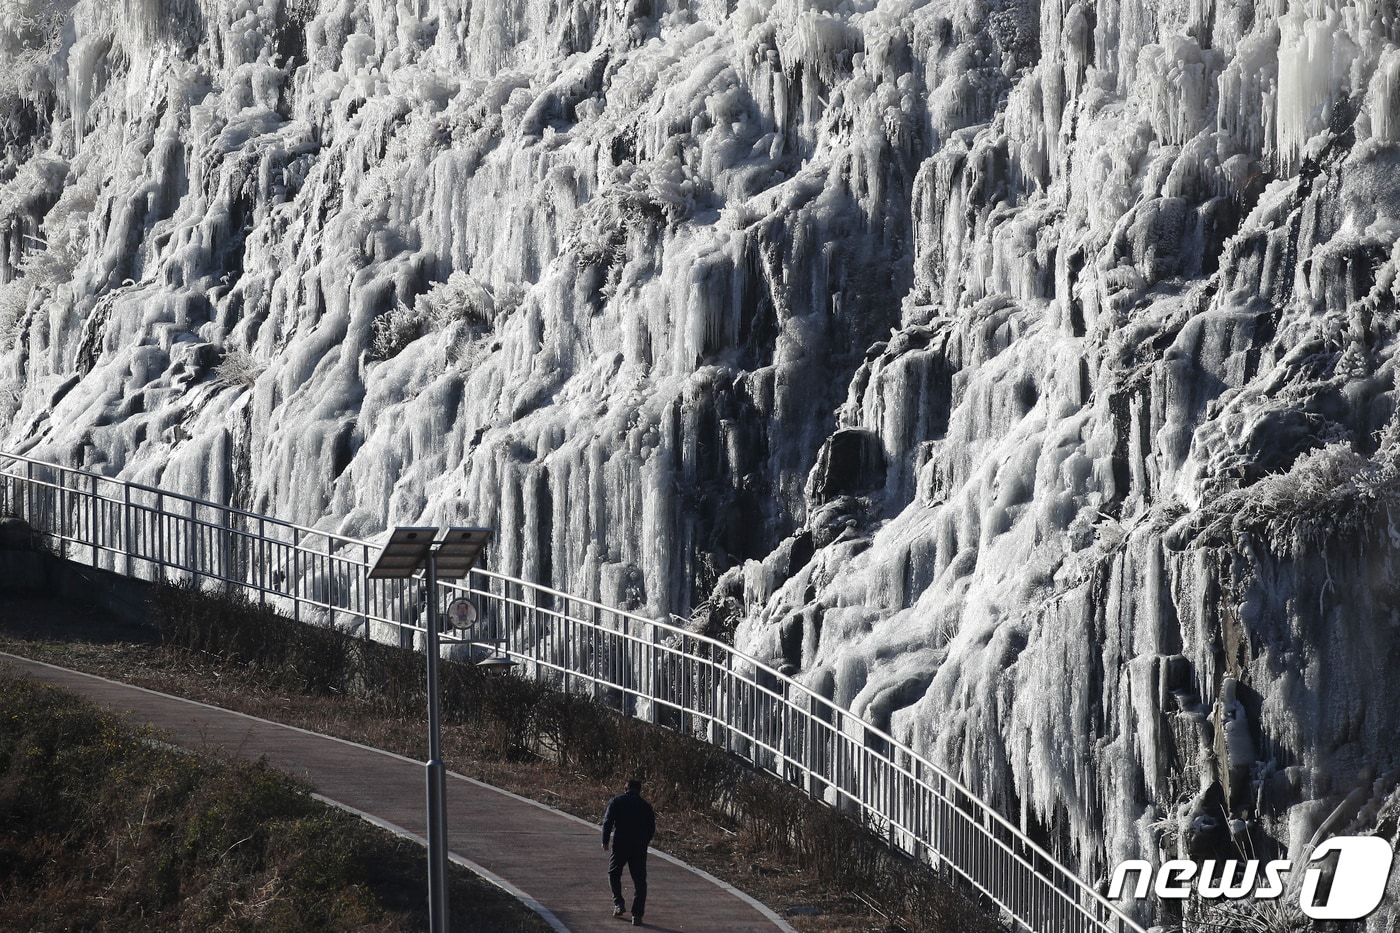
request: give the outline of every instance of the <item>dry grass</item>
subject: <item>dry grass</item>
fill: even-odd
[[[7,832],[0,834],[0,927],[17,930],[168,931],[412,931],[428,927],[424,899],[426,867],[419,847],[315,801],[304,783],[264,765],[210,752],[182,752],[158,742],[158,734],[131,725],[68,692],[0,674],[0,811]],[[462,870],[451,879],[456,901],[466,907],[455,928],[544,933],[549,927],[517,902]]]
[[[707,744],[618,715],[588,698],[560,693],[519,677],[489,678],[468,665],[442,665],[443,751],[449,768],[594,821],[625,776],[640,775],[660,816],[656,846],[728,881],[776,910],[802,933],[860,933],[901,930],[989,933],[999,928],[985,910],[851,821]],[[103,626],[75,616],[67,626],[33,626],[33,612],[9,610],[0,624],[0,648],[420,758],[425,752],[426,721],[422,656],[277,618],[252,607],[177,588],[162,588],[153,600],[160,634],[129,628],[98,643]]]

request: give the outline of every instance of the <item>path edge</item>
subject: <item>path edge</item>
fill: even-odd
[[[520,888],[481,865],[455,852],[448,852],[449,860],[469,870],[516,899],[542,918],[557,933],[572,933],[552,911]],[[427,839],[395,823],[314,791],[310,796],[321,802],[358,817],[366,822],[427,848]]]
[[[111,684],[237,716],[340,743],[415,764],[424,764],[417,759],[353,741],[180,696],[22,656],[0,651],[0,659],[9,659],[95,679]],[[715,885],[744,902],[777,926],[781,933],[798,933],[784,919],[768,906],[727,882],[662,850],[652,848],[652,854]],[[453,771],[448,771],[447,775],[549,812],[600,832],[598,825],[560,809]],[[449,853],[450,859],[479,874],[488,881],[501,887],[516,896],[517,889],[456,853]],[[422,838],[384,821],[385,827],[427,845]],[[376,822],[378,819],[335,801],[334,805]],[[541,914],[548,922],[553,915],[540,904]],[[569,933],[561,923],[556,929]],[[522,898],[526,906],[534,907]],[[555,916],[552,923],[559,923]]]

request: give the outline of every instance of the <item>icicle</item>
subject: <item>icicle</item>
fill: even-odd
[[[1400,143],[1400,50],[1392,46],[1387,48],[1381,57],[1368,87],[1365,104],[1365,112],[1369,120],[1370,138],[1380,143]]]
[[[1140,53],[1137,76],[1137,96],[1145,101],[1156,136],[1167,145],[1179,145],[1195,136],[1208,122],[1215,109],[1216,74],[1220,66],[1218,53],[1203,53],[1195,39],[1175,35],[1165,40],[1163,44],[1145,46]]]
[[[1335,9],[1327,8],[1319,16],[1309,15],[1296,7],[1280,20],[1280,35],[1278,53],[1277,150],[1280,166],[1286,173],[1296,169],[1310,140],[1330,125],[1333,105],[1350,93],[1349,82],[1352,64],[1358,53],[1357,47],[1342,29],[1342,18]]]

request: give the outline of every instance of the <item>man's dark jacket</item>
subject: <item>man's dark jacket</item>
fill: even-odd
[[[616,849],[631,851],[645,849],[655,835],[655,815],[652,806],[635,791],[628,791],[611,799],[606,809],[602,827],[602,841],[605,846],[611,840]]]

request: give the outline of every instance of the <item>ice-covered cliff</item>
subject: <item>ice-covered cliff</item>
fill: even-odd
[[[1395,829],[1400,807],[1399,427],[1394,416],[1400,202],[1400,21],[1383,0],[897,0],[893,2],[426,0],[3,0],[0,30],[0,447],[174,487],[356,535],[426,518],[497,526],[495,567],[729,635],[923,749],[1096,877],[1119,858],[1157,853],[1300,853],[1319,831]]]

